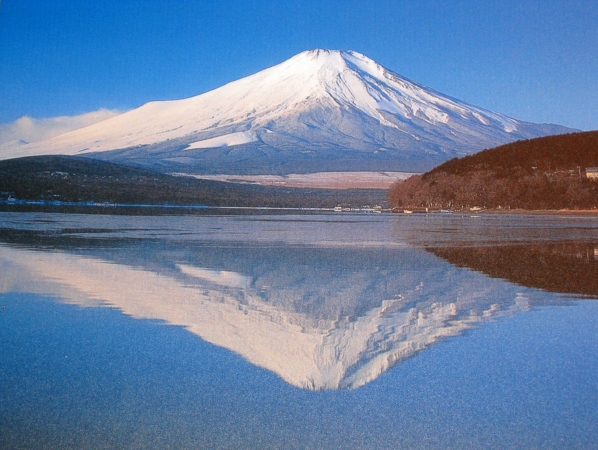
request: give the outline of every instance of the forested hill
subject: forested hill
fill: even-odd
[[[598,131],[592,131],[546,137],[512,143],[461,158],[455,158],[422,175],[414,176],[405,181],[394,184],[389,191],[389,199],[392,206],[410,208],[460,209],[473,207],[492,208],[553,209],[589,209],[598,207],[598,182],[587,177],[586,168],[598,167]]]
[[[46,202],[92,202],[126,204],[230,206],[239,207],[333,207],[339,204],[363,205],[380,203],[385,197],[385,190],[369,189],[358,189],[342,190],[276,187],[218,182],[170,175],[86,158],[70,156],[36,156],[0,161],[0,202],[6,203],[9,198],[21,200],[40,200]]]

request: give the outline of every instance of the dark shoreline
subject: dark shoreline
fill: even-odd
[[[472,211],[470,213],[481,214],[500,214],[506,215],[510,214],[519,215],[598,215],[598,209],[588,210],[572,210],[568,209],[554,210],[528,210],[518,209],[508,210],[504,210],[488,209],[490,210]]]
[[[249,215],[262,214],[310,214],[333,213],[337,214],[358,213],[380,213],[402,215],[411,215],[400,211],[387,209],[377,210],[370,208],[358,207],[348,210],[338,211],[331,207],[263,206],[232,206],[157,204],[123,204],[91,202],[56,202],[26,201],[10,202],[0,200],[0,212],[26,212],[77,214],[136,215],[208,215],[245,214]],[[469,215],[535,215],[556,216],[560,215],[575,216],[598,216],[598,209],[588,210],[563,209],[559,210],[487,209],[479,210],[461,210],[447,211],[433,210],[427,211],[415,210],[411,212],[416,215],[454,215],[458,216]]]

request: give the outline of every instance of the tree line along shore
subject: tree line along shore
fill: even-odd
[[[198,205],[218,207],[320,208],[333,208],[339,205],[355,206],[385,204],[388,189],[324,189],[277,187],[204,180],[186,176],[175,176],[148,170],[81,157],[52,155],[28,157],[0,161],[0,203],[5,205],[11,202],[18,204],[21,199],[46,205],[76,203],[135,205],[154,205],[183,206]]]

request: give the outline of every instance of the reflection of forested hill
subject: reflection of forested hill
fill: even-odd
[[[451,160],[422,175],[413,176],[404,182],[393,184],[389,194],[390,201],[394,206],[442,208],[449,209],[469,207],[543,209],[580,208],[598,207],[598,183],[585,177],[585,169],[598,166],[598,131],[545,137],[512,143],[461,158]]]
[[[469,247],[439,248],[427,249],[432,253],[460,267],[466,267],[482,272],[495,278],[500,278],[529,287],[538,288],[553,292],[594,296],[598,296],[598,246],[582,243],[561,243],[559,244],[538,244],[485,247]]]

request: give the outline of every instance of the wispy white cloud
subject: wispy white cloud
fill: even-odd
[[[0,145],[10,142],[17,141],[23,141],[28,143],[42,141],[64,133],[90,125],[107,119],[122,113],[122,111],[105,109],[99,109],[99,110],[75,116],[62,116],[50,118],[35,119],[28,116],[24,116],[11,123],[4,124],[0,124]]]

